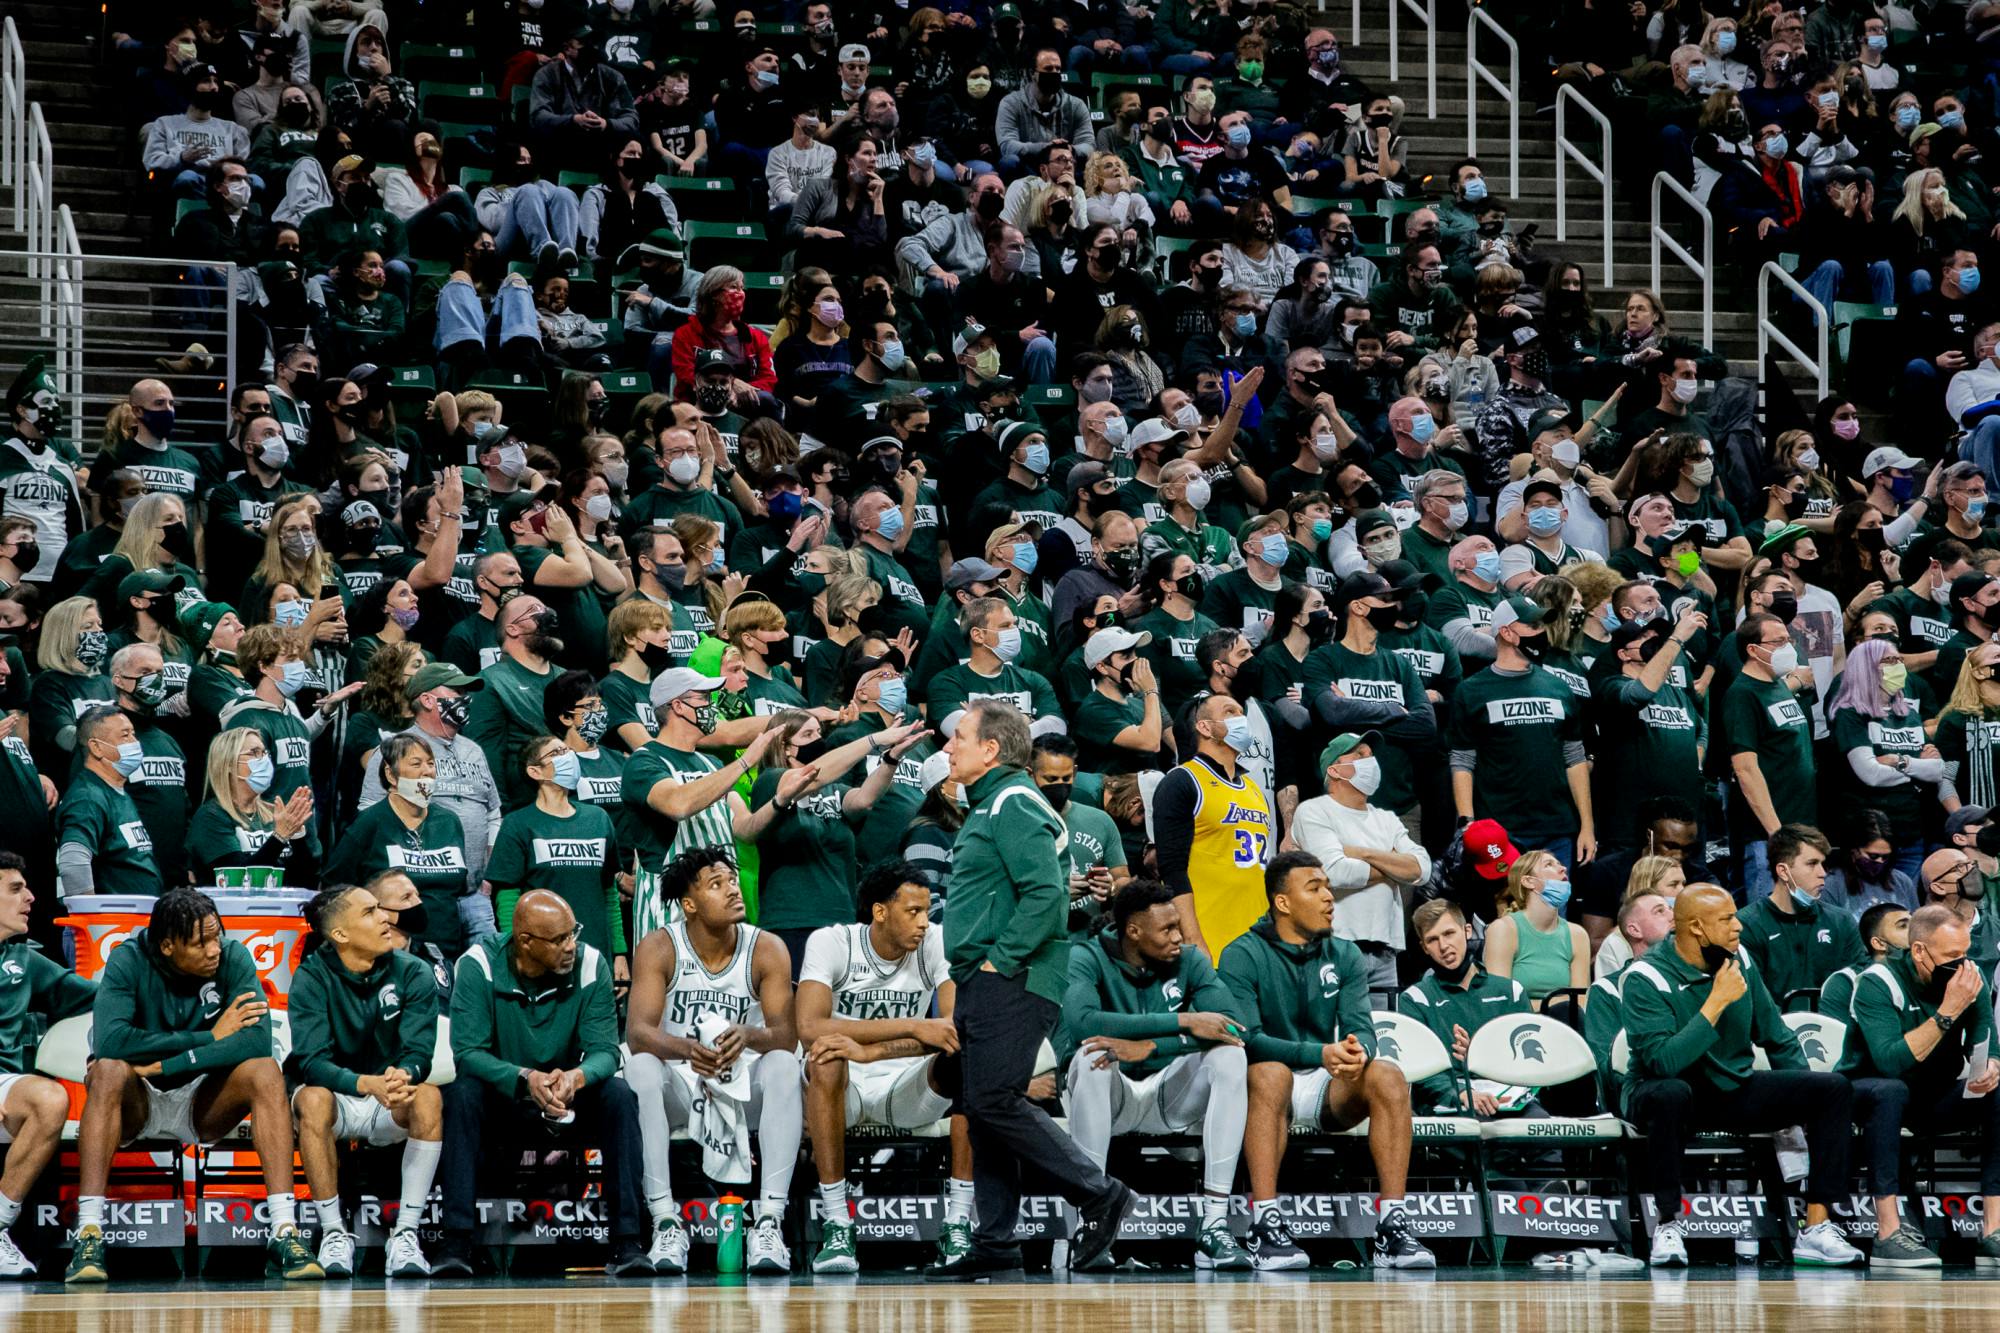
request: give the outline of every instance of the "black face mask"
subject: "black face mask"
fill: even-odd
[[[1004,195],[990,191],[980,196],[974,209],[981,219],[989,222],[998,219],[1004,206]]]
[[[1538,635],[1519,639],[1516,646],[1518,651],[1531,663],[1542,660],[1547,644],[1545,637]]]
[[[1395,629],[1404,613],[1401,607],[1393,604],[1368,609],[1365,615],[1367,622],[1378,631],[1386,631]]]
[[[1175,590],[1191,601],[1199,602],[1205,587],[1205,581],[1199,573],[1191,573],[1177,580]]]
[[[1060,813],[1065,810],[1071,799],[1073,790],[1073,782],[1042,784],[1039,789],[1042,795],[1056,812]]]
[[[1473,966],[1474,962],[1469,949],[1461,958],[1457,966],[1449,969],[1433,961],[1432,969],[1444,983],[1454,986],[1460,985]]]
[[[1111,577],[1122,584],[1129,584],[1137,573],[1139,562],[1139,553],[1136,547],[1105,551],[1103,558],[1104,567]],[[1116,508],[1115,503],[1107,502],[1106,509]],[[1097,511],[1097,506],[1092,504],[1093,513]]]
[[[1039,71],[1036,76],[1036,85],[1039,91],[1046,97],[1051,97],[1061,92],[1063,84],[1063,77],[1061,71]]]
[[[1415,593],[1405,598],[1401,614],[1396,624],[1399,630],[1411,628],[1424,622],[1427,616],[1428,602],[1428,595],[1424,593]]]
[[[1352,499],[1355,506],[1362,510],[1379,509],[1381,502],[1380,489],[1371,483],[1364,483],[1353,492]]]
[[[421,938],[426,934],[428,925],[428,911],[420,900],[408,907],[397,909],[396,926],[414,938]]]
[[[469,719],[469,699],[460,696],[438,700],[437,709],[440,720],[456,730],[463,730]]]
[[[1966,962],[1966,958],[1959,958],[1938,964],[1934,967],[1928,980],[1924,985],[1925,998],[1934,1005],[1941,1000],[1952,978]]]
[[[1334,626],[1334,616],[1330,610],[1321,609],[1308,614],[1305,623],[1305,628],[1311,641],[1323,642],[1330,636]]]
[[[650,673],[656,675],[673,667],[673,655],[669,647],[662,645],[643,644],[639,650],[640,659]]]
[[[545,610],[533,617],[534,632],[527,636],[525,646],[530,653],[545,658],[553,657],[561,653],[564,645],[556,633],[560,623],[559,615],[551,610]]]
[[[1722,965],[1734,957],[1733,952],[1713,944],[1705,943],[1701,947],[1701,955],[1703,970],[1711,974],[1718,972]]]
[[[1773,597],[1770,604],[1769,613],[1788,625],[1792,623],[1798,611],[1798,603],[1796,597],[1788,592]]]
[[[1329,253],[1338,259],[1352,256],[1356,249],[1356,236],[1350,231],[1340,231],[1332,234],[1328,239],[1327,248]]]

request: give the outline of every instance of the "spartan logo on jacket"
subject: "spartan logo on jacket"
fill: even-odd
[[[1323,989],[1322,998],[1332,998],[1339,992],[1340,980],[1337,965],[1331,961],[1321,964],[1319,971],[1319,979]]]
[[[400,1009],[400,998],[394,984],[384,984],[380,990],[378,1000],[378,1007],[385,1018],[393,1018]]]
[[[198,998],[203,1010],[203,1018],[218,1016],[224,1008],[218,984],[212,981],[203,984],[199,989]]]
[[[1177,978],[1170,977],[1163,980],[1161,984],[1161,993],[1164,1000],[1171,1006],[1178,1008],[1183,1000],[1183,990]]]

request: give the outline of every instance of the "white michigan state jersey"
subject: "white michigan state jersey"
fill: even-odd
[[[685,920],[675,920],[665,925],[675,948],[676,959],[660,1027],[665,1035],[699,1040],[697,1025],[702,1014],[715,1013],[728,1024],[761,1027],[765,1020],[752,978],[752,961],[760,929],[743,922],[737,925],[737,950],[719,972],[709,973],[688,939]]]
[[[832,991],[834,1018],[867,1021],[923,1018],[929,1015],[938,984],[947,976],[941,925],[930,924],[919,947],[893,963],[880,957],[872,947],[869,925],[856,923],[818,928],[808,939],[800,980],[821,982]]]

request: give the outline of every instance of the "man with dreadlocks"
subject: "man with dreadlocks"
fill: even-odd
[[[66,1283],[106,1282],[104,1222],[109,1167],[120,1145],[137,1140],[173,1140],[185,1145],[214,1143],[248,1118],[271,1209],[266,1271],[287,1280],[318,1280],[325,1276],[296,1226],[292,1121],[256,967],[244,944],[226,937],[217,907],[207,894],[179,887],[156,898],[148,925],[111,953],[98,987],[92,1034],[93,1055],[78,1136],[79,1172],[77,1227]]]

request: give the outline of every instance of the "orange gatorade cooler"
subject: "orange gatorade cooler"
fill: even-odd
[[[255,886],[244,883],[239,887],[219,887],[209,891],[222,917],[225,933],[248,948],[272,1008],[285,1008],[292,977],[302,960],[306,929],[301,910],[312,891]],[[55,923],[68,929],[74,944],[76,971],[91,979],[100,975],[110,952],[148,924],[154,899],[135,895],[78,895],[64,901],[69,912]]]

